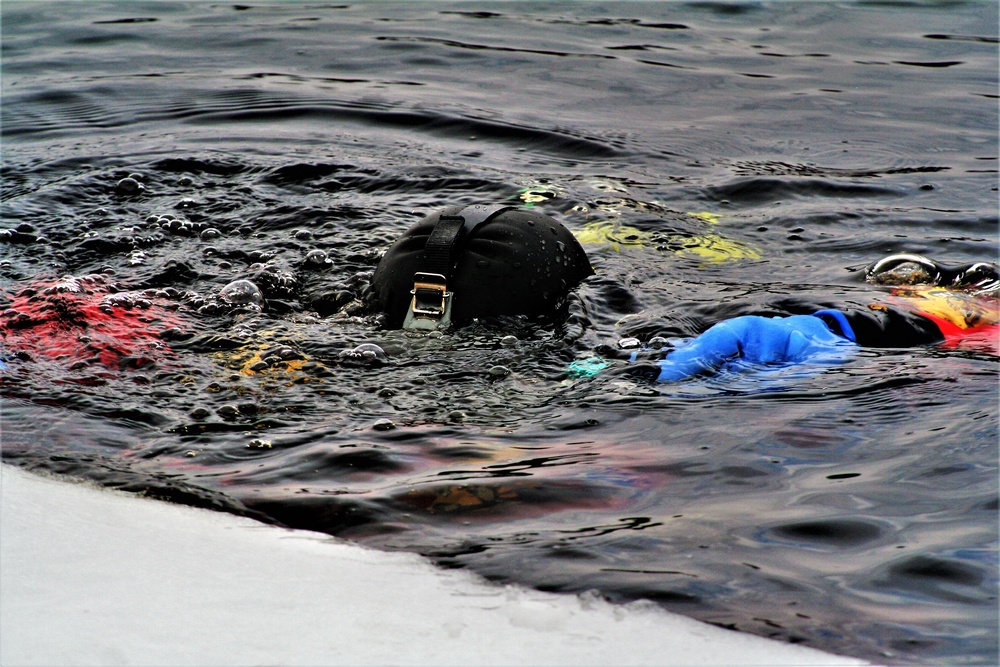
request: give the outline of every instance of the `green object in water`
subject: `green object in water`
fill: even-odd
[[[570,378],[590,378],[596,376],[610,364],[607,361],[598,357],[592,357],[582,360],[577,360],[573,362],[568,366],[567,373]]]

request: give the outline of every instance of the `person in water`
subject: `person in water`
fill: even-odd
[[[477,318],[511,315],[541,316],[555,314],[572,290],[594,272],[583,248],[570,231],[553,218],[540,213],[503,205],[473,205],[452,207],[431,214],[404,232],[384,254],[372,277],[370,301],[374,310],[382,314],[385,327],[395,329],[432,330],[465,323]]]
[[[842,358],[848,350],[863,347],[905,347],[937,345],[964,347],[1000,356],[1000,315],[994,293],[1000,285],[996,264],[981,262],[958,268],[946,268],[920,255],[892,255],[867,268],[867,281],[892,287],[890,304],[872,304],[864,309],[822,309],[808,314],[773,317],[747,315],[721,321],[695,338],[644,352],[662,356],[656,363],[636,366],[631,372],[668,383],[734,366],[813,363]],[[435,329],[479,317],[516,314],[535,315],[551,313],[569,292],[593,272],[584,250],[568,230],[550,217],[505,206],[453,207],[427,217],[403,234],[384,255],[371,281],[374,300],[388,328]],[[573,377],[593,376],[608,365],[602,358],[577,361],[567,371]],[[637,361],[641,353],[630,354],[631,361]]]
[[[729,368],[835,362],[857,347],[896,348],[935,345],[964,349],[1000,356],[1000,305],[994,293],[1000,285],[996,264],[980,262],[957,268],[946,268],[920,255],[901,254],[887,257],[866,268],[866,279],[873,284],[892,286],[888,303],[871,303],[865,308],[821,309],[808,314],[773,317],[746,315],[721,321],[696,337],[652,350],[646,349],[629,354],[632,361],[652,353],[662,357],[657,361],[639,365],[628,372],[668,383]],[[570,374],[581,377],[595,374],[608,364],[593,357],[570,367]]]
[[[384,327],[427,331],[462,324],[477,318],[511,315],[550,316],[558,312],[572,289],[594,272],[584,251],[571,232],[551,217],[510,206],[472,206],[456,206],[432,214],[404,233],[386,253],[372,277],[373,312],[379,313]],[[182,312],[152,289],[131,293],[102,274],[41,279],[19,288],[9,297],[0,292],[0,370],[4,369],[3,361],[60,360],[72,368],[95,366],[111,372],[149,366],[172,356],[168,341],[195,328],[190,312]],[[263,302],[259,289],[249,280],[238,280],[223,288],[217,298],[226,306],[250,306]],[[245,355],[240,371],[253,374],[255,365],[268,366],[259,355]],[[361,346],[341,356],[346,360],[364,360],[368,351]]]
[[[594,273],[585,251],[572,233],[557,221],[539,212],[511,206],[455,206],[429,215],[405,232],[385,253],[371,279],[367,300],[386,328],[426,331],[464,324],[478,318],[515,315],[556,316],[574,288]],[[1000,320],[995,293],[999,284],[996,265],[984,262],[950,270],[918,255],[893,255],[868,268],[868,281],[891,287],[891,302],[862,309],[821,309],[808,314],[781,317],[741,316],[719,322],[697,337],[629,355],[634,362],[653,353],[658,361],[633,365],[633,372],[668,383],[734,366],[832,362],[856,347],[955,346],[1000,355]],[[156,294],[123,292],[101,275],[32,284],[19,292],[0,315],[0,337],[6,356],[63,358],[72,363],[96,362],[109,369],[134,368],[171,354],[165,340],[191,325]],[[573,377],[595,376],[609,363],[602,358],[575,361],[567,371]]]

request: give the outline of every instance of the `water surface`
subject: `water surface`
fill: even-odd
[[[674,611],[732,628],[889,664],[994,664],[997,660],[997,359],[971,350],[865,349],[844,364],[807,372],[728,375],[663,386],[612,373],[572,380],[565,367],[630,337],[693,336],[720,319],[743,313],[785,314],[817,306],[865,305],[886,295],[863,282],[859,268],[889,252],[919,252],[949,263],[997,259],[997,15],[994,3],[420,3],[396,4],[3,3],[3,227],[0,272],[8,305],[30,284],[98,273],[94,293],[149,300],[147,323],[170,329],[161,348],[125,351],[124,371],[88,357],[52,359],[38,352],[9,360],[3,379],[3,456],[9,462],[341,536],[380,548],[415,551],[496,580],[567,592],[595,589],[614,600],[649,598]],[[583,238],[598,274],[579,289],[565,320],[483,322],[432,338],[382,330],[356,303],[385,246],[412,223],[445,204],[518,202],[553,216]],[[265,308],[232,307],[218,298],[223,286],[243,277],[261,286]],[[341,354],[363,343],[379,344],[387,357],[372,364]]]

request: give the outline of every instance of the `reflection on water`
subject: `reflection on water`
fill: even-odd
[[[955,264],[996,258],[996,15],[987,5],[668,4],[545,4],[269,5],[4,3],[2,216],[4,459],[26,467],[59,471],[155,496],[336,534],[382,548],[418,551],[445,565],[553,591],[598,590],[612,599],[650,598],[697,619],[886,663],[989,663],[997,661],[997,359],[987,349],[866,349],[834,366],[718,375],[669,386],[622,374],[614,350],[658,338],[690,337],[723,318],[750,313],[777,315],[885,301],[886,290],[864,283],[862,267],[890,252],[914,252]],[[414,221],[444,204],[506,202],[538,207],[577,233],[597,270],[557,322],[503,319],[431,336],[380,330],[362,306],[365,286],[384,248]],[[604,373],[572,375],[566,369],[597,354],[610,362]]]

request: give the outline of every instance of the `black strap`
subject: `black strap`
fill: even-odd
[[[503,212],[516,207],[501,205],[469,205],[453,213],[442,213],[429,236],[424,249],[421,272],[441,275],[450,279],[456,251],[461,244],[477,228]]]
[[[464,223],[464,218],[457,215],[448,215],[442,214],[429,235],[424,249],[421,272],[444,275],[446,279],[450,276],[454,251],[456,245]]]

